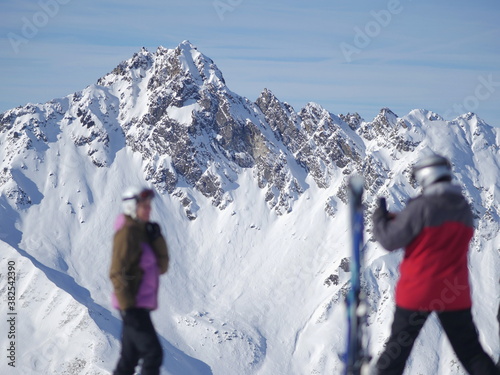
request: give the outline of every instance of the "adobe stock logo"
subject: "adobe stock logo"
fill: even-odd
[[[379,369],[385,369],[409,347],[414,345],[415,332],[417,335],[425,323],[431,312],[441,313],[446,311],[447,307],[466,293],[470,293],[469,284],[461,281],[455,277],[452,279],[446,279],[439,296],[421,308],[414,311],[408,317],[408,321],[407,330],[403,330],[389,342],[385,344],[385,348],[384,352],[380,357],[377,365]]]
[[[468,112],[472,112],[476,111],[479,107],[481,102],[490,99],[495,92],[496,88],[500,87],[500,81],[494,81],[492,74],[489,74],[486,78],[480,75],[478,78],[479,83],[475,87],[473,94],[466,96],[462,101],[462,103],[456,103],[452,105],[452,108],[445,112],[444,117],[446,118],[450,118],[454,115],[458,116]]]
[[[340,48],[347,62],[351,62],[353,54],[358,54],[370,45],[374,38],[380,35],[383,29],[391,23],[393,16],[399,14],[404,10],[399,0],[389,0],[387,4],[387,9],[383,9],[378,11],[370,11],[371,19],[361,28],[357,26],[353,27],[355,33],[352,44],[344,42],[340,43]]]
[[[212,4],[218,16],[221,21],[224,21],[224,14],[228,12],[233,12],[237,7],[243,3],[243,0],[214,0]]]
[[[27,17],[23,16],[21,19],[22,23],[20,33],[9,32],[7,36],[13,49],[16,54],[20,52],[20,47],[25,44],[26,44],[38,34],[41,29],[47,26],[51,18],[53,18],[59,13],[60,5],[68,4],[71,0],[39,0],[37,3],[40,9],[34,13],[33,13],[31,17]]]

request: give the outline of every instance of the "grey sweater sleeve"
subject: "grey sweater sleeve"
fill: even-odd
[[[373,223],[373,229],[375,238],[385,249],[390,251],[405,247],[419,234],[423,227],[422,200],[418,198],[409,202],[405,209],[398,213],[393,217],[386,216],[380,208],[375,209],[372,217]]]

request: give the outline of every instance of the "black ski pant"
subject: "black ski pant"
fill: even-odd
[[[142,360],[141,375],[159,375],[159,371],[163,358],[163,351],[151,319],[149,310],[137,308],[132,308],[125,311],[122,315],[123,320],[121,356],[113,375],[134,375],[136,366],[141,358]]]
[[[478,334],[469,308],[465,310],[437,312],[437,316],[458,358],[468,373],[472,375],[500,375],[500,371],[495,366],[494,362],[484,351],[479,341]],[[396,306],[391,332],[384,351],[377,362],[378,375],[401,375],[405,369],[405,365],[417,337],[428,317],[432,313],[404,309]]]

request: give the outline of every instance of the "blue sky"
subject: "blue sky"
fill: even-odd
[[[0,112],[30,102],[41,103],[79,91],[110,71],[122,61],[129,58],[143,46],[154,52],[159,45],[172,49],[187,39],[218,65],[230,90],[252,100],[256,99],[264,88],[270,89],[280,100],[288,102],[298,111],[308,102],[316,102],[335,114],[357,112],[366,120],[372,120],[383,107],[388,107],[401,117],[416,108],[431,110],[450,120],[463,113],[474,112],[491,125],[500,126],[500,2],[496,0],[467,1],[463,0],[348,0],[279,1],[247,0],[142,0],[1,0],[0,8]]]

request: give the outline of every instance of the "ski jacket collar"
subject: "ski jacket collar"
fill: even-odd
[[[461,187],[450,182],[439,182],[437,183],[431,184],[431,185],[424,189],[423,194],[424,196],[435,195],[439,195],[447,193],[461,195],[462,193]]]

